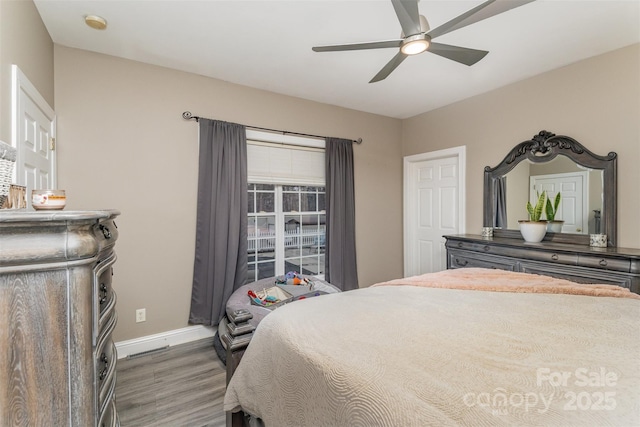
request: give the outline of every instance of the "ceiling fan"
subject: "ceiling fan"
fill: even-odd
[[[337,45],[317,46],[311,49],[316,52],[322,52],[390,48],[400,48],[399,52],[377,73],[369,83],[377,82],[383,80],[409,56],[418,54],[427,51],[460,63],[470,66],[481,60],[489,52],[433,42],[432,39],[531,2],[536,0],[489,0],[459,16],[434,29],[430,29],[428,22],[418,11],[418,0],[391,0],[402,29],[401,39]]]

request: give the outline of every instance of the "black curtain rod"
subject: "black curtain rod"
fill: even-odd
[[[292,135],[324,139],[327,137],[323,136],[309,134],[287,131],[266,128],[253,126],[249,126],[245,125],[246,128],[271,132],[280,133],[284,135]],[[184,111],[182,115],[183,119],[189,120],[194,119],[197,123],[201,117],[192,115],[192,113],[188,111]],[[357,139],[347,139],[357,144],[362,144],[362,137]]]

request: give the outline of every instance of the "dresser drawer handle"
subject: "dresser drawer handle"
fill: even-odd
[[[112,235],[108,227],[104,225],[100,224],[99,227],[103,234],[106,239],[110,239],[112,236]]]
[[[486,244],[483,248],[485,252],[486,252],[490,251],[491,247],[487,245]]]
[[[467,260],[461,261],[460,260],[456,258],[455,261],[457,265],[465,267],[463,266],[465,266],[469,263],[468,262]]]
[[[599,265],[604,267],[607,266],[608,263],[607,262],[605,259],[601,259],[599,262]]]
[[[559,258],[557,254],[553,254],[551,257],[552,260],[557,261]]]
[[[459,248],[462,248],[464,244],[462,243],[464,242],[458,242],[457,245]]]
[[[100,305],[104,304],[107,300],[107,296],[108,292],[106,284],[102,283],[101,282],[100,287],[99,303]]]
[[[104,352],[103,352],[100,357],[100,361],[104,363],[104,368],[100,371],[99,378],[100,381],[103,381],[107,374],[108,370],[108,358]]]

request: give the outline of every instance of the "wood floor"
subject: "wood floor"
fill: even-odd
[[[162,426],[199,427],[221,427],[225,425],[225,414],[223,410],[223,399],[225,391],[225,367],[217,356],[213,346],[213,339],[206,339],[169,348],[160,352],[131,359],[119,359],[117,366],[116,405],[122,427],[158,427]]]

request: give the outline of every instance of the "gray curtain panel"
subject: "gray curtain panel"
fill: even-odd
[[[247,274],[247,152],[245,127],[237,124],[205,119],[200,119],[198,196],[197,209],[196,240],[191,306],[189,322],[194,324],[217,325],[224,315],[226,303],[233,292],[245,283]]]
[[[325,280],[344,291],[358,288],[357,266],[356,261],[355,222],[354,177],[353,146],[352,141],[335,138],[326,138],[326,232],[325,265]]]
[[[505,176],[495,179],[494,186],[495,184],[494,199],[495,213],[494,222],[493,226],[497,228],[508,229],[507,220],[506,190],[507,181]]]

